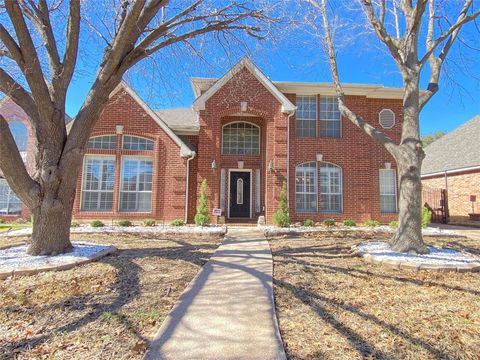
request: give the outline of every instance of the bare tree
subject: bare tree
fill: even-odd
[[[427,0],[358,0],[365,15],[367,23],[381,43],[385,45],[401,74],[404,88],[401,142],[397,144],[385,134],[350,109],[344,99],[344,93],[339,75],[334,41],[331,30],[333,8],[328,8],[327,0],[306,0],[319,12],[323,21],[323,36],[341,114],[384,146],[397,162],[399,178],[399,229],[390,242],[391,248],[397,251],[406,252],[426,253],[428,250],[423,241],[421,229],[421,167],[424,156],[419,129],[419,115],[422,109],[438,90],[441,70],[453,45],[459,38],[460,31],[466,24],[475,20],[480,14],[473,5],[473,0],[466,0],[448,3],[443,1]],[[426,89],[420,90],[420,74],[429,70],[429,83]],[[447,15],[456,11],[454,21]],[[425,47],[420,44],[421,39],[425,39]],[[445,9],[449,5],[455,9]]]
[[[111,24],[107,24],[100,18],[97,24],[84,14],[87,3],[79,0],[4,0],[0,6],[2,20],[0,24],[0,55],[2,62],[0,69],[0,90],[22,108],[29,116],[35,139],[35,172],[29,176],[5,119],[0,114],[0,167],[8,183],[33,215],[32,241],[28,251],[32,255],[61,253],[71,249],[70,227],[76,183],[86,143],[99,115],[106,104],[110,93],[120,82],[125,72],[143,59],[175,44],[184,43],[194,47],[194,40],[207,34],[217,34],[219,38],[242,34],[253,37],[262,37],[262,25],[269,19],[263,10],[254,7],[255,2],[221,1],[115,0],[107,1],[102,5],[104,9],[113,7]],[[81,24],[92,27],[106,43],[102,60],[99,65],[94,81],[76,117],[68,135],[65,124],[65,106],[68,89],[76,69],[78,55],[81,50]],[[53,14],[60,11],[63,16],[63,24],[57,16],[53,26]]]

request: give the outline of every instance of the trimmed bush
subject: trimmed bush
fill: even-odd
[[[0,224],[4,224],[5,222],[5,220],[4,219],[0,219]]]
[[[118,221],[118,225],[122,227],[128,227],[132,226],[132,222],[128,220],[124,219],[126,220],[120,220]]]
[[[353,227],[357,225],[355,221],[353,220],[347,219],[343,221],[343,225],[346,226],[348,226]]]
[[[171,221],[170,225],[175,226],[184,226],[185,224],[184,220],[180,219],[176,219],[172,221]]]
[[[398,228],[399,224],[399,222],[397,221],[391,221],[389,224],[390,227],[393,228]]]
[[[310,227],[314,226],[314,221],[310,219],[305,219],[303,223],[303,226]]]
[[[75,220],[71,222],[71,227],[74,228],[78,227],[81,225],[76,221]]]
[[[279,208],[277,210],[273,215],[272,219],[274,224],[275,225],[279,227],[288,227],[290,224],[290,220],[287,202],[287,189],[286,182],[283,182],[282,188],[280,194],[279,204]]]
[[[208,213],[208,209],[207,202],[208,204],[207,189],[207,181],[205,178],[202,182],[200,189],[200,195],[197,206],[197,212],[194,219],[196,225],[202,226],[209,225],[211,221]]]
[[[328,227],[335,226],[335,220],[333,219],[327,219],[323,220],[323,225],[328,226]]]
[[[98,220],[93,220],[90,224],[91,227],[104,227],[104,223],[102,221]]]
[[[156,223],[154,219],[145,219],[143,223],[144,223],[144,226],[149,227],[153,227],[157,224]]]
[[[422,228],[426,228],[431,221],[432,213],[428,208],[424,207],[422,209]]]
[[[380,225],[379,221],[372,219],[368,220],[364,223],[365,226],[372,227],[376,227]]]

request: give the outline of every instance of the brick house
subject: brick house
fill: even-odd
[[[196,99],[190,108],[153,111],[126,83],[120,84],[112,94],[95,127],[87,145],[74,206],[74,219],[127,219],[138,220],[149,218],[166,221],[179,218],[192,221],[195,213],[198,189],[204,178],[208,183],[209,210],[220,209],[228,221],[255,221],[263,214],[269,224],[276,209],[282,184],[288,184],[288,199],[291,217],[297,222],[307,218],[319,221],[326,218],[364,220],[372,218],[384,222],[395,220],[397,209],[396,163],[383,147],[341,116],[337,108],[333,85],[324,83],[272,82],[246,57],[219,79],[192,78],[191,83]],[[382,129],[389,137],[399,142],[401,130],[402,89],[388,88],[378,85],[345,84],[344,88],[348,105],[373,125]],[[22,216],[18,212],[1,216]]]
[[[453,130],[425,148],[425,157],[422,168],[422,184],[429,189],[448,189],[448,204],[450,220],[454,222],[467,220],[470,212],[480,214],[480,114]],[[472,205],[472,198],[476,198]]]

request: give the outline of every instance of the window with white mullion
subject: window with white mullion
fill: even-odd
[[[396,174],[394,169],[380,169],[379,174],[380,200],[380,211],[383,213],[397,213],[397,197]]]
[[[152,187],[153,159],[149,158],[126,156],[122,158],[122,163],[119,210],[125,212],[151,212]]]
[[[0,215],[17,215],[21,214],[22,206],[22,202],[13,191],[10,187],[5,179],[0,178]]]
[[[295,180],[296,206],[296,212],[317,212],[317,170],[315,161],[308,163],[302,164],[296,167]]]
[[[296,133],[297,137],[316,137],[317,133],[317,95],[309,95],[307,96],[297,96],[296,103],[297,108],[296,113]]]
[[[338,106],[338,99],[334,96],[320,96],[320,136],[323,137],[339,138],[341,135],[341,115]]]
[[[341,168],[335,165],[327,163],[321,163],[320,168],[320,182],[321,204],[321,213],[342,213],[342,175]]]
[[[115,172],[115,157],[91,156],[85,156],[84,166],[82,188],[81,199],[82,197],[81,208],[82,211],[112,211],[113,205],[114,182]]]

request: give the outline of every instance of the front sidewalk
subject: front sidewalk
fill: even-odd
[[[185,291],[162,325],[145,357],[149,359],[286,359],[278,328],[273,297],[272,277],[273,263],[270,248],[261,231],[254,228],[230,230],[224,242]]]

